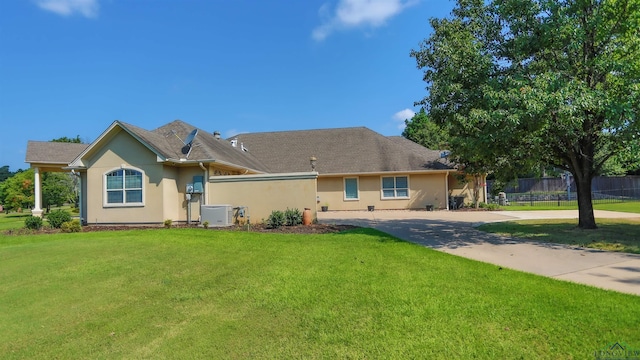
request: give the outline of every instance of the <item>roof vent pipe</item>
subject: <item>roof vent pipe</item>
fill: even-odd
[[[213,135],[216,140],[218,140],[222,137],[221,136],[220,132],[216,131],[214,131]]]
[[[238,147],[237,146],[238,141],[236,137],[235,139],[233,139],[230,141],[232,146],[234,147]]]

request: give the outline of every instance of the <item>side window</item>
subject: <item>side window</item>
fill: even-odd
[[[344,181],[344,199],[347,200],[358,200],[359,198],[358,183],[358,178],[345,178]]]
[[[382,199],[409,198],[409,193],[408,176],[398,176],[396,177],[382,177]]]
[[[117,169],[104,174],[104,202],[105,206],[137,206],[144,205],[143,196],[143,172],[135,169]]]

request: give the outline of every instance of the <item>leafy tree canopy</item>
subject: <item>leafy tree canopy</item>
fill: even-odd
[[[17,173],[0,184],[0,203],[2,203],[4,207],[10,210],[16,210],[20,208],[24,209],[31,207],[34,203],[34,173],[32,169]]]
[[[75,143],[82,143],[82,142],[79,135],[78,135],[74,138],[70,138],[66,137],[66,136],[51,140],[52,142],[56,142]]]
[[[426,107],[429,117],[453,136],[451,141],[452,159],[478,165],[475,169],[488,168],[499,177],[506,178],[516,173],[547,165],[571,171],[577,184],[580,228],[596,228],[590,192],[592,178],[601,172],[607,160],[638,144],[640,125],[638,118],[640,105],[640,0],[459,0],[449,18],[430,20],[434,32],[411,55],[423,69],[429,95],[417,103]]]
[[[414,115],[411,119],[405,120],[405,128],[403,131],[402,136],[429,149],[448,149],[449,137],[446,131],[436,123],[430,120],[423,107],[419,112]]]

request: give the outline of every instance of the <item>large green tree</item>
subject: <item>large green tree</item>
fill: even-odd
[[[417,103],[425,106],[431,119],[442,126],[457,139],[452,144],[452,158],[462,160],[475,156],[475,162],[488,167],[498,175],[504,177],[543,165],[551,165],[572,172],[577,186],[580,229],[596,229],[591,196],[591,179],[599,173],[607,160],[624,150],[635,139],[639,139],[640,77],[640,0],[459,0],[450,17],[430,20],[434,31],[412,55],[424,72],[428,95]]]
[[[434,122],[430,120],[424,108],[421,108],[419,112],[414,115],[411,119],[405,120],[405,128],[402,133],[402,136],[427,148],[436,150],[449,148],[449,138],[448,134],[444,129]]]
[[[29,208],[34,204],[34,172],[30,168],[30,170],[19,172],[15,174],[11,177],[0,183],[0,201],[7,210],[15,210]]]

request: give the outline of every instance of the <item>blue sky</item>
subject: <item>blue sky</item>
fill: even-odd
[[[47,141],[54,138],[79,136],[85,142],[93,141],[116,119],[151,130],[178,118],[207,131],[220,131],[225,138],[239,133],[341,127],[366,126],[385,135],[400,135],[404,119],[419,110],[412,104],[426,94],[421,72],[409,54],[430,33],[429,18],[447,16],[454,3],[437,0],[44,0],[9,0],[0,3],[0,166],[9,165],[12,171],[27,167],[24,161],[27,140]]]

